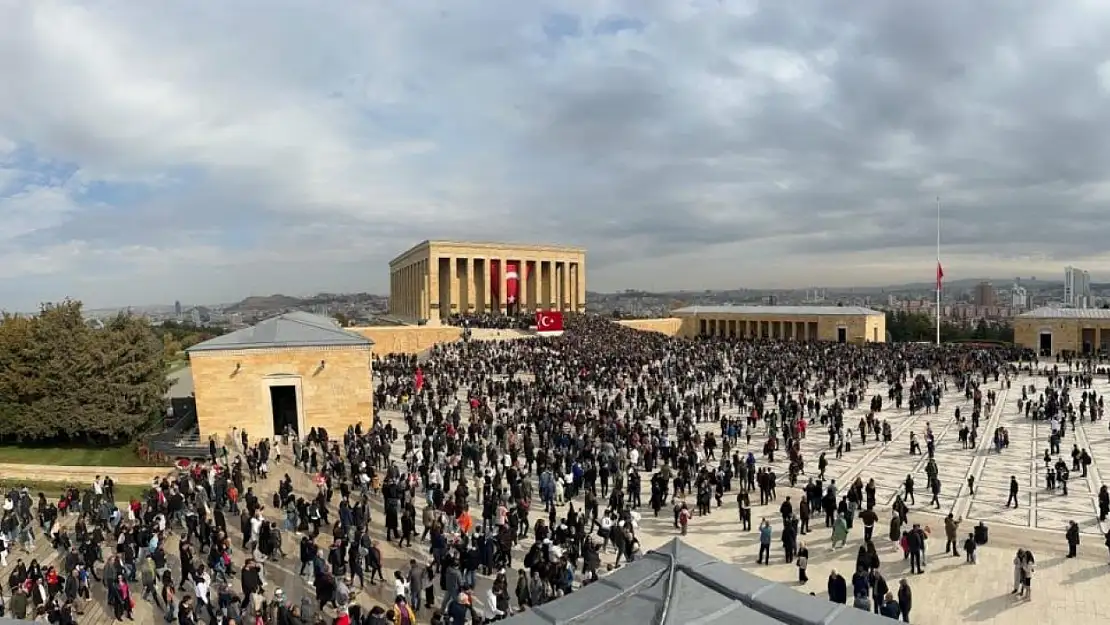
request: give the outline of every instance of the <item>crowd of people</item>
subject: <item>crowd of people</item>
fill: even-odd
[[[508,314],[488,313],[476,313],[460,314],[456,313],[451,315],[444,320],[445,324],[459,327],[476,329],[527,330],[535,325],[535,315],[531,313],[512,313]]]
[[[794,564],[804,585],[810,563],[825,553],[810,536],[824,522],[828,552],[845,546],[860,525],[855,570],[831,574],[824,589],[829,599],[909,622],[914,600],[910,579],[886,580],[881,542],[885,536],[917,574],[926,571],[930,528],[917,520],[914,475],[906,476],[886,513],[874,477],[861,475],[842,485],[827,472],[831,461],[896,438],[883,410],[902,409],[942,422],[952,418],[972,449],[1000,395],[1020,370],[1041,371],[1034,355],[1019,349],[905,344],[836,345],[821,343],[677,338],[625,328],[604,318],[569,314],[563,336],[519,341],[465,341],[437,346],[425,357],[391,355],[374,360],[378,417],[372,425],[255,440],[242,431],[211,445],[211,458],[158,483],[142,501],[117,502],[109,480],[55,502],[25,490],[9,493],[0,525],[2,564],[46,535],[59,556],[57,566],[19,560],[8,569],[7,613],[20,617],[41,615],[56,623],[74,623],[90,599],[103,601],[118,620],[132,617],[136,600],[154,603],[156,616],[172,623],[354,624],[479,623],[498,620],[565,595],[642,554],[647,535],[695,530],[699,519],[735,502],[738,533],[756,532],[759,565],[771,562],[776,533],[784,561]],[[1022,412],[1052,422],[1057,459],[1067,418],[1101,418],[1103,400],[1084,387],[1085,376],[1048,369],[1043,388],[1022,388]],[[909,436],[909,452],[926,456],[923,507],[936,509],[943,496],[934,429],[928,420]],[[947,551],[974,564],[981,539],[950,515],[943,521]],[[1030,598],[1034,556],[1026,549],[1015,557],[1015,593]],[[293,560],[301,590],[269,582],[273,565]],[[1003,454],[1006,437],[997,429],[990,434]],[[386,562],[394,552],[404,556],[390,571]],[[953,391],[963,400],[958,407],[945,404]],[[1071,466],[1085,466],[1081,449]]]

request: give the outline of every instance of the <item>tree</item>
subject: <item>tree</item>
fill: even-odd
[[[905,342],[934,341],[936,333],[936,318],[926,312],[888,311],[886,315],[887,330],[894,342]],[[1008,322],[990,322],[980,319],[969,326],[942,322],[941,327],[941,342],[952,342],[974,340],[1011,343],[1014,337],[1012,325]]]
[[[0,439],[27,442],[66,441],[92,443],[118,442],[132,438],[164,410],[164,393],[168,388],[163,361],[165,346],[144,320],[120,314],[101,330],[93,330],[84,323],[80,302],[68,301],[44,305],[36,318],[4,317],[0,322]]]

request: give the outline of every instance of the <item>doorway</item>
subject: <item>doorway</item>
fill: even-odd
[[[1039,336],[1039,352],[1042,357],[1050,357],[1052,354],[1052,336],[1051,332],[1041,332]]]
[[[837,328],[837,343],[842,344],[847,343],[847,329],[842,327]]]
[[[282,435],[287,431],[300,436],[297,403],[297,394],[295,385],[274,385],[269,387],[273,422],[273,431],[275,435]]]
[[[1081,331],[1081,335],[1082,351],[1084,355],[1092,354],[1096,348],[1095,341],[1096,343],[1096,330],[1093,328],[1083,328]]]

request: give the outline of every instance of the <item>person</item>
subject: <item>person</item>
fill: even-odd
[[[759,528],[759,549],[757,563],[766,565],[770,563],[770,549],[772,538],[772,527],[770,522],[766,518],[762,518]]]
[[[840,514],[838,513],[834,522],[831,537],[832,548],[837,548],[839,542],[839,547],[843,547],[846,543],[848,535],[848,526],[844,514]]]
[[[1065,534],[1066,541],[1068,546],[1067,558],[1075,558],[1077,555],[1077,548],[1080,543],[1080,530],[1078,525],[1073,519],[1069,524]]]
[[[416,617],[414,612],[408,604],[404,595],[397,595],[392,610],[394,614],[393,621],[393,625],[416,625]]]
[[[115,620],[120,621],[126,614],[127,620],[134,620],[133,615],[134,602],[130,592],[130,588],[123,574],[118,574],[115,583],[110,584],[108,601],[113,609]]]
[[[1022,567],[1022,591],[1019,595],[1024,597],[1027,602],[1031,600],[1032,579],[1034,574],[1034,567],[1035,561],[1031,551],[1025,551]]]
[[[1019,594],[1023,588],[1023,570],[1025,551],[1019,548],[1016,553],[1013,559],[1013,588],[1010,594]]]
[[[946,536],[945,554],[950,553],[955,557],[959,557],[957,545],[958,536],[957,535],[959,526],[963,519],[955,519],[953,513],[949,513],[944,520],[945,538]]]
[[[901,618],[904,623],[910,623],[909,618],[913,603],[912,598],[912,590],[907,579],[903,578],[899,581],[898,596],[897,594]]]
[[[807,570],[809,557],[809,551],[804,542],[800,542],[795,561],[798,571],[798,580],[800,584],[804,584],[808,582]]]
[[[966,559],[966,563],[976,565],[978,561],[977,550],[978,546],[975,540],[974,533],[969,533],[964,543]]]
[[[847,582],[844,577],[840,575],[836,569],[831,570],[827,583],[827,593],[830,601],[835,603],[846,604],[848,594],[847,587]]]
[[[888,591],[883,598],[882,604],[878,610],[879,614],[888,618],[897,620],[900,615],[900,606],[893,593]]]

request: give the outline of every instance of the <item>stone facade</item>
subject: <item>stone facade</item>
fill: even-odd
[[[362,423],[365,428],[371,424],[373,408],[371,349],[369,345],[353,347],[275,348],[196,352],[189,355],[194,386],[199,427],[202,438],[212,434],[225,435],[235,426],[246,431],[250,437],[273,436],[274,430],[269,387],[291,385],[297,390],[298,427],[303,434],[313,427],[325,427],[330,434],[339,435],[349,426]]]
[[[620,320],[618,324],[637,330],[661,333],[670,336],[674,336],[678,335],[682,328],[683,320],[675,317],[670,318],[638,319]]]
[[[1110,351],[1110,319],[1059,318],[1019,317],[1013,321],[1015,344],[1035,350],[1041,355],[1054,356],[1063,351],[1083,352],[1087,349],[1095,351],[1101,349]],[[1041,336],[1046,333],[1049,338],[1047,351],[1042,348]]]
[[[519,275],[519,301],[515,304],[520,311],[553,310],[581,312],[585,310],[586,282],[585,250],[562,246],[440,241],[424,241],[390,261],[390,314],[401,318],[427,321],[432,325],[453,314],[479,314],[503,312],[508,309],[505,266],[515,262]],[[496,262],[499,268],[496,274],[500,284],[494,289],[492,268]]]
[[[808,340],[857,343],[886,341],[885,315],[881,314],[824,314],[719,312],[706,311],[682,316],[682,325],[678,334],[685,337],[710,336],[745,338],[767,338],[793,340]]]
[[[382,326],[380,327],[364,327],[348,328],[349,331],[355,332],[373,341],[373,353],[381,358],[392,353],[403,354],[418,354],[437,344],[453,342],[461,339],[462,329],[454,326]]]

